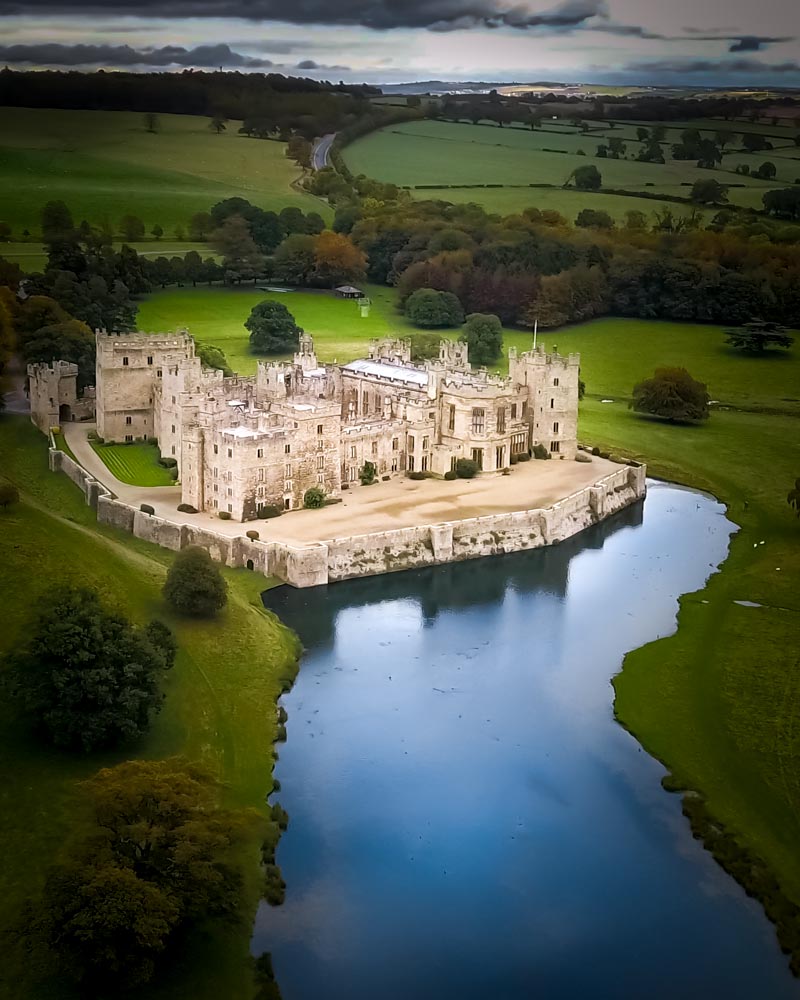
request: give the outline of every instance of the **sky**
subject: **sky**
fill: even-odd
[[[795,0],[453,0],[23,0],[0,0],[0,63],[13,67],[122,68],[132,70],[179,70],[190,67],[274,72],[350,82],[391,83],[426,80],[555,81],[612,84],[800,87],[800,4]]]

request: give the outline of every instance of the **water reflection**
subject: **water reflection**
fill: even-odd
[[[289,738],[277,769],[292,822],[278,853],[289,890],[284,908],[259,911],[253,950],[272,950],[284,1000],[446,998],[465,1000],[594,997],[789,997],[799,996],[768,922],[692,840],[677,801],[658,786],[662,771],[613,720],[610,680],[626,650],[673,630],[677,595],[697,588],[725,555],[731,526],[714,500],[677,488],[655,485],[646,501],[559,547],[300,591],[285,588],[267,593],[268,605],[298,631],[307,649],[297,685],[286,699]]]

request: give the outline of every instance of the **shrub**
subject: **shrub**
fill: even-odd
[[[19,492],[17,488],[10,484],[0,484],[0,507],[5,508],[19,502]]]
[[[591,454],[596,457],[600,457],[600,449],[597,445],[591,449]]]
[[[383,482],[389,481],[391,477],[387,474],[388,475],[383,475],[381,478]]]
[[[283,512],[281,508],[271,504],[266,504],[258,506],[257,510],[257,518],[270,519],[280,516]]]
[[[145,442],[149,445],[156,446],[158,445],[158,439],[155,437],[147,437]]]
[[[444,475],[444,480],[452,481],[458,478],[455,470],[448,470]]]
[[[366,461],[359,472],[359,479],[362,486],[372,485],[376,481],[377,475],[377,468],[375,464],[370,461]]]
[[[163,591],[164,598],[175,610],[183,614],[196,617],[211,617],[227,603],[227,587],[218,567],[214,563],[206,550],[196,546],[190,546],[178,552],[168,572]]]
[[[426,473],[419,471],[408,472],[407,477],[411,480],[419,481],[426,479]]]
[[[517,464],[518,460],[518,456],[516,454],[512,454],[509,459],[510,465],[514,465]]]
[[[303,499],[303,506],[307,509],[319,509],[323,507],[325,503],[325,494],[323,489],[319,487],[310,487],[305,493]]]
[[[149,515],[155,515],[155,510],[151,505],[147,504],[140,504],[140,511]]]
[[[575,461],[581,463],[590,463],[592,460],[590,456],[584,452],[578,452],[575,456]]]
[[[246,533],[246,537],[252,540],[258,540],[260,536],[258,531],[254,530],[248,530]]]
[[[164,468],[169,469],[176,468],[178,464],[176,459],[172,457],[167,456],[165,457],[158,457],[158,464]]]
[[[179,476],[179,471],[177,467],[174,467],[169,470],[170,477],[173,482],[177,481]]]
[[[219,519],[226,520],[231,520],[231,513],[227,511],[219,511],[218,515]]]
[[[516,457],[518,462],[527,462],[531,460],[531,455],[527,452],[518,453]]]
[[[341,489],[344,490],[348,490],[349,488],[349,484],[345,482],[341,484]]]
[[[199,513],[198,512],[197,508],[189,504],[182,503],[178,505],[177,510],[181,512],[193,514]]]
[[[549,452],[542,443],[536,443],[533,448],[533,457],[538,460],[547,460],[551,457]]]
[[[470,479],[475,477],[479,470],[477,462],[471,459],[463,458],[459,458],[456,463],[455,471],[457,478],[464,479]]]

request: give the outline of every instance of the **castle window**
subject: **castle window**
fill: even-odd
[[[229,504],[227,506],[227,510],[230,514],[232,511],[232,506],[233,505]]]
[[[377,456],[378,452],[378,442],[373,440],[371,449],[371,453],[373,456]]]
[[[526,437],[525,433],[512,435],[511,444],[512,454],[518,454],[526,450]]]
[[[286,455],[291,453],[291,446],[290,444],[286,444],[284,450]]]
[[[427,450],[429,447],[429,438],[426,436],[423,437],[422,446],[423,450]]]
[[[317,446],[317,451],[321,451],[320,452],[324,450],[324,442],[322,441],[318,441]]]
[[[214,444],[213,448],[213,452],[215,455],[218,454],[218,445],[216,444]]]
[[[293,484],[291,480],[287,480],[284,484],[284,491],[287,492],[291,492],[293,489]]]
[[[357,456],[356,446],[351,444],[350,449],[350,458],[354,460]]]
[[[319,485],[324,485],[324,473],[318,473],[317,477],[317,481]]]
[[[218,468],[214,466],[213,473],[214,478],[217,478],[218,476]]]
[[[160,378],[162,377],[162,369],[160,368],[158,369],[157,370],[157,377]]]
[[[324,425],[321,424],[317,425],[317,434],[322,436],[323,432],[323,426]]]
[[[521,405],[521,415],[523,419],[526,416],[527,410],[527,402],[523,401]]]
[[[421,471],[427,471],[428,463],[428,455],[423,455],[421,459]]]
[[[172,395],[172,404],[174,405],[176,402],[176,396],[174,395]]]
[[[458,460],[456,456],[452,456],[451,458],[450,467],[451,471],[455,471],[456,469],[456,465]]]
[[[218,484],[215,483],[213,487],[213,489],[214,493],[218,493],[219,489]]]
[[[292,474],[292,468],[291,464],[286,464],[285,469],[285,474],[287,478],[290,478]]]
[[[232,488],[229,487],[226,492],[226,495],[230,497],[232,496]]]
[[[148,365],[152,365],[153,363],[153,356],[148,356],[147,359],[147,363]]]
[[[128,442],[132,442],[133,440],[133,436],[134,435],[129,434],[125,435],[125,441]]]
[[[560,441],[552,441],[550,444],[550,453],[556,453],[560,452]]]
[[[398,451],[399,449],[399,439],[396,437],[392,439],[392,450],[394,451]]]
[[[409,454],[408,459],[408,471],[411,472],[415,471],[415,457],[413,454]]]
[[[397,458],[393,458],[392,460],[391,467],[391,471],[393,472],[397,472],[398,470],[398,462]]]
[[[553,383],[554,386],[557,387],[559,386],[559,378],[554,378]]]
[[[472,459],[477,465],[479,470],[482,471],[483,469],[483,451],[482,447],[477,449],[472,449],[471,455]]]
[[[503,468],[505,465],[505,447],[501,446],[496,448],[496,468],[499,469]]]
[[[171,431],[174,435],[176,431],[176,425],[172,424],[171,427]]]
[[[259,449],[261,448],[257,449],[257,457],[259,458],[263,458],[263,449]]]
[[[227,456],[229,459],[232,458],[232,449],[228,448],[227,451]]]
[[[511,405],[511,420],[515,420],[517,416],[517,404],[515,403]]]
[[[131,425],[132,423],[132,417],[130,416],[126,416],[126,425]]]
[[[554,408],[554,398],[551,398],[550,405],[550,409]]]
[[[123,366],[128,366],[129,362],[128,356],[124,356],[122,360]]]
[[[455,428],[455,416],[456,408],[454,404],[450,404],[449,409],[448,430],[452,432]]]
[[[480,434],[484,433],[485,412],[483,408],[473,408],[472,413],[472,421],[471,425],[472,429],[472,433]]]
[[[291,498],[287,496],[284,500],[284,508],[287,510],[291,509]]]
[[[259,483],[264,481],[264,470],[265,469],[262,468],[258,469],[257,479]]]
[[[317,470],[324,470],[325,460],[323,455],[319,455],[317,458]]]
[[[410,435],[408,438],[408,448],[409,452],[413,452],[415,448],[415,442],[414,437]]]
[[[176,447],[173,445],[171,449],[171,454],[174,456],[176,453]]]
[[[559,430],[559,422],[554,422],[553,427],[553,432],[558,434]]]
[[[500,433],[504,433],[506,429],[506,411],[504,407],[498,409],[497,414],[497,431]]]
[[[350,482],[355,482],[357,475],[357,470],[355,466],[350,466],[348,472],[348,478]]]

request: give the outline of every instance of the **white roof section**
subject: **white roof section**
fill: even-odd
[[[242,426],[238,426],[230,429],[225,429],[222,433],[238,438],[253,438],[257,436],[257,432],[248,428]]]
[[[227,406],[231,407],[246,407],[246,402],[238,399],[228,400]]]
[[[417,368],[365,359],[361,359],[349,363],[343,366],[343,371],[368,375],[397,382],[403,382],[425,388],[428,384],[428,372]]]
[[[327,370],[324,368],[317,368],[303,371],[303,378],[318,378],[327,376]]]

